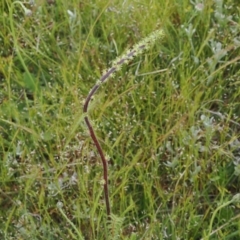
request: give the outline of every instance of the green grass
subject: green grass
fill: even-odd
[[[185,0],[157,0],[121,1],[117,0],[65,1],[35,1],[35,5],[25,4],[32,12],[31,16],[26,16],[22,7],[10,0],[0,2],[0,210],[0,237],[5,240],[16,239],[98,239],[184,239],[240,239],[240,206],[238,201],[240,168],[239,159],[240,73],[239,69],[240,51],[240,13],[238,0],[216,1],[212,0],[204,1],[204,8],[199,4]],[[90,106],[91,118],[105,152],[109,157],[110,201],[113,214],[110,223],[107,218],[103,195],[101,162],[83,120],[82,107],[85,97],[106,68],[110,67],[115,58],[158,28],[163,28],[166,38],[157,42],[149,51],[137,57],[101,87]]]

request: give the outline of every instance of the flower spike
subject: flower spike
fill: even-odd
[[[157,30],[141,41],[135,45],[133,47],[120,57],[116,58],[113,62],[112,67],[106,70],[101,77],[90,91],[85,101],[83,108],[83,112],[85,115],[84,119],[89,130],[92,139],[96,146],[98,152],[101,158],[103,167],[103,184],[104,188],[105,202],[107,214],[110,221],[110,214],[111,214],[109,197],[108,186],[108,175],[107,158],[104,154],[101,146],[96,136],[87,114],[88,110],[88,105],[93,96],[102,84],[107,81],[111,77],[112,77],[114,73],[120,70],[123,64],[127,64],[135,57],[143,53],[143,51],[148,50],[155,42],[155,41],[164,37],[164,33],[163,30]]]

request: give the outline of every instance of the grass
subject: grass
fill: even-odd
[[[240,100],[239,55],[239,9],[237,0],[192,2],[186,0],[118,1],[97,0],[87,1],[35,1],[34,6],[24,2],[25,7],[33,12],[26,16],[20,4],[5,0],[0,3],[0,42],[0,185],[0,235],[2,239],[160,239],[238,239],[240,235],[238,194],[239,190],[239,104]],[[87,130],[82,109],[85,98],[104,70],[110,67],[112,62],[126,50],[160,27],[165,31],[165,38],[154,45],[150,50],[134,59],[103,86],[90,104],[91,119],[105,153],[110,157],[108,168],[110,202],[112,211],[111,222],[107,219],[103,193],[103,175],[101,162]]]
[[[84,118],[86,124],[89,130],[90,135],[97,149],[97,151],[101,158],[103,169],[104,191],[106,209],[108,217],[110,220],[111,210],[109,197],[108,182],[109,182],[108,177],[108,165],[109,157],[105,157],[105,155],[96,135],[93,127],[89,119],[88,112],[88,106],[90,102],[94,99],[94,95],[104,82],[105,83],[109,78],[113,77],[116,72],[121,70],[122,66],[127,64],[135,57],[139,55],[151,47],[154,42],[164,37],[164,34],[162,30],[158,30],[153,32],[152,34],[137,44],[120,57],[115,60],[112,65],[102,76],[93,87],[86,98],[83,108],[83,114],[87,114]]]

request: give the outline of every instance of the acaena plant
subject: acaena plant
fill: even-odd
[[[157,40],[163,38],[164,34],[163,30],[156,30],[137,44],[133,46],[133,48],[129,50],[124,54],[120,57],[115,60],[110,68],[105,71],[100,79],[96,83],[90,91],[85,101],[83,108],[83,113],[85,114],[84,119],[89,130],[91,138],[96,146],[98,152],[101,158],[103,168],[104,188],[105,202],[107,214],[110,219],[111,210],[109,198],[108,181],[108,172],[107,159],[104,154],[103,150],[97,138],[88,116],[88,106],[90,101],[93,97],[96,92],[102,84],[106,82],[114,73],[120,70],[123,64],[126,64],[135,57],[141,54],[146,50],[150,48]]]

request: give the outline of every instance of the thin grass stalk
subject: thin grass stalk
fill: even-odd
[[[127,51],[127,53],[122,56],[114,61],[112,67],[107,70],[97,82],[90,91],[85,101],[83,108],[83,113],[86,114],[84,118],[86,124],[89,130],[90,134],[91,137],[94,143],[101,158],[103,168],[104,188],[105,202],[107,214],[110,220],[111,210],[109,197],[108,180],[108,167],[107,160],[103,152],[103,150],[97,138],[93,128],[90,122],[88,115],[87,116],[88,110],[88,106],[90,101],[93,97],[96,92],[102,84],[108,80],[114,73],[120,70],[122,65],[126,64],[136,56],[139,55],[145,50],[149,49],[152,44],[158,39],[162,38],[164,35],[162,30],[157,30],[147,37],[142,41],[134,46],[131,50]]]

